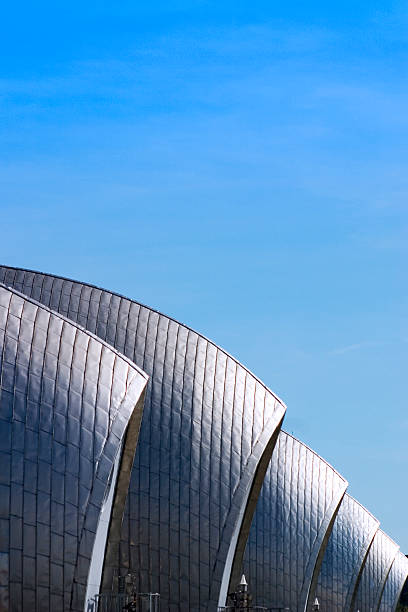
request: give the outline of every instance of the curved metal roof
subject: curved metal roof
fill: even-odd
[[[112,345],[139,366],[150,378],[146,394],[143,417],[123,525],[119,556],[114,564],[126,572],[131,569],[137,573],[141,591],[159,591],[164,607],[176,605],[182,600],[189,609],[216,606],[226,594],[237,550],[243,549],[263,478],[285,410],[284,404],[262,383],[232,357],[199,334],[168,317],[128,299],[92,286],[49,275],[2,267],[0,271],[0,279],[78,323]]]
[[[7,575],[6,585],[0,595],[0,600],[9,597],[11,609],[60,609],[83,610],[87,583],[100,516],[108,490],[115,460],[117,464],[116,473],[126,488],[126,474],[121,465],[121,457],[135,452],[143,404],[143,395],[148,377],[131,362],[94,336],[70,321],[29,298],[0,285],[0,402],[1,462],[0,511],[3,529],[7,523],[9,549],[1,553],[2,569]],[[118,516],[123,513],[123,501],[115,494],[106,517],[109,521],[112,507]],[[101,537],[102,550],[106,545],[109,533],[107,528]]]
[[[272,606],[300,611],[306,610],[310,598],[313,592],[330,530],[348,483],[335,470],[313,451],[288,433],[281,431],[268,468],[251,528],[244,560],[244,570],[251,588],[256,595],[257,605]]]

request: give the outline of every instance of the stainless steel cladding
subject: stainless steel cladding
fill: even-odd
[[[130,570],[138,573],[141,592],[160,592],[163,610],[196,610],[216,607],[222,597],[221,586],[227,591],[236,553],[244,549],[246,536],[244,526],[250,522],[263,477],[285,409],[284,405],[258,380],[230,356],[203,337],[177,322],[146,307],[101,289],[42,274],[2,268],[0,279],[79,323],[122,352],[150,376],[138,446],[135,459],[122,532],[120,555],[115,564],[122,574]]]
[[[352,611],[377,612],[389,572],[396,556],[399,548],[384,532],[378,529],[370,547],[361,575],[352,607]]]
[[[408,558],[399,551],[391,567],[386,581],[381,599],[381,603],[378,612],[395,612],[401,591],[408,576]]]
[[[329,465],[304,444],[282,431],[279,436],[264,482],[251,528],[244,560],[244,570],[252,590],[256,595],[256,605],[281,607],[300,612],[305,610],[316,581],[328,534],[347,485],[346,481]]]
[[[85,601],[99,591],[99,602],[122,601],[126,595],[117,585],[132,584],[132,601],[138,601],[136,593],[159,593],[162,612],[210,612],[226,606],[228,593],[235,589],[244,570],[256,605],[311,612],[316,596],[323,612],[393,612],[407,573],[407,563],[395,544],[378,529],[378,522],[345,492],[348,483],[326,462],[305,445],[280,429],[286,407],[267,387],[230,355],[196,332],[151,308],[103,289],[51,275],[0,266],[0,382],[0,612],[84,611]]]
[[[82,610],[99,517],[108,491],[114,463],[122,446],[127,427],[132,419],[134,453],[142,410],[142,396],[148,378],[136,366],[101,341],[55,313],[1,285],[0,290],[0,331],[1,383],[0,410],[1,428],[0,513],[2,530],[8,545],[1,548],[1,569],[4,577],[0,598],[2,610]],[[108,531],[100,543],[104,551]]]
[[[369,548],[380,523],[362,506],[346,493],[343,499],[336,517],[323,560],[316,589],[311,599],[317,597],[321,605],[321,610],[330,610],[330,612],[342,612],[350,609],[353,596]]]

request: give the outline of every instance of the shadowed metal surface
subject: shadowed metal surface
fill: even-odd
[[[399,547],[382,531],[378,529],[370,547],[359,581],[352,606],[352,611],[377,612],[380,604],[382,594],[387,577],[394,560],[398,552]]]
[[[408,560],[405,555],[399,551],[391,567],[385,584],[378,612],[395,612],[401,592],[408,575]]]
[[[331,525],[348,483],[329,465],[309,448],[282,430],[278,438],[259,498],[244,557],[244,570],[257,605],[287,607],[293,612],[305,612],[310,592],[317,578],[319,567],[319,560],[322,556]]]
[[[239,525],[255,506],[253,485],[258,465],[268,460],[272,449],[269,443],[279,429],[286,408],[263,384],[230,356],[194,331],[159,313],[128,299],[91,286],[43,274],[3,267],[0,271],[0,279],[82,325],[126,355],[151,377],[146,395],[143,417],[122,530],[119,559],[107,561],[124,573],[131,570],[137,573],[139,591],[160,591],[163,610],[202,610],[216,606],[233,535],[238,532],[237,549],[244,549],[246,533]]]
[[[97,338],[39,304],[0,285],[0,353],[1,357],[0,436],[1,466],[0,477],[1,563],[2,571],[7,572],[7,585],[1,594],[3,603],[9,597],[11,611],[83,610],[86,585],[97,525],[115,459],[120,450],[127,426],[138,404],[138,415],[134,423],[138,430],[142,407],[140,401],[148,378],[132,363]]]
[[[313,593],[312,600],[317,596],[323,610],[330,610],[330,612],[342,612],[350,609],[353,594],[369,548],[380,523],[362,506],[346,493],[343,499],[336,517],[323,560],[315,593]]]

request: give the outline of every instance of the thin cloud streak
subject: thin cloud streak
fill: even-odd
[[[395,346],[397,345],[406,344],[408,341],[406,338],[402,338],[399,340],[391,341],[365,341],[348,345],[330,350],[327,355],[342,355],[350,352],[367,349],[374,348]]]
[[[328,355],[342,355],[350,352],[368,348],[371,348],[383,346],[387,343],[381,342],[373,342],[367,341],[369,342],[363,342],[357,343],[342,347],[337,348],[329,351]]]

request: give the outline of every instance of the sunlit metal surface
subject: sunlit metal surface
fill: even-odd
[[[362,612],[377,612],[381,599],[384,587],[391,567],[398,552],[399,547],[382,531],[378,529],[370,547],[357,587],[352,607],[352,612],[359,610]]]
[[[378,522],[353,499],[344,494],[347,483],[330,465],[299,441],[279,429],[286,407],[275,395],[231,356],[191,329],[139,303],[95,287],[49,275],[0,266],[0,281],[23,293],[12,298],[26,305],[19,316],[22,320],[35,308],[40,322],[48,316],[49,326],[32,324],[33,334],[17,333],[14,318],[9,328],[8,309],[3,331],[1,429],[0,514],[0,609],[11,591],[13,611],[81,610],[86,588],[95,589],[103,566],[102,591],[111,590],[115,575],[132,573],[138,593],[160,593],[161,610],[176,612],[203,612],[227,605],[226,596],[245,569],[256,606],[300,612],[310,612],[314,605],[331,612],[392,612],[406,574],[406,562],[395,544],[377,528]],[[123,447],[110,514],[108,483],[116,453]],[[111,593],[95,599],[103,604],[121,598]],[[149,376],[139,437],[138,433],[147,375]],[[15,359],[13,372],[9,357],[14,352],[23,359]],[[106,509],[96,530],[104,499]],[[99,556],[108,532],[103,561]],[[29,390],[21,401],[21,384]],[[95,544],[95,532],[101,535],[101,543]],[[13,292],[3,287],[3,297]],[[89,349],[83,357],[84,342]]]
[[[324,551],[326,537],[348,484],[333,468],[306,446],[285,432],[281,431],[264,481],[250,533],[244,560],[244,571],[257,605],[284,607],[300,612],[305,609],[318,574],[320,559]]]
[[[391,567],[386,581],[381,599],[381,603],[378,612],[395,612],[401,592],[408,575],[408,558],[399,551]]]
[[[278,432],[285,408],[278,398],[233,358],[197,333],[171,319],[135,302],[95,287],[47,275],[8,268],[0,268],[0,279],[85,327],[126,355],[151,377],[147,389],[143,417],[122,530],[120,557],[107,559],[107,565],[120,568],[120,572],[137,571],[139,575],[139,591],[160,592],[162,609],[185,610],[213,609],[220,601],[221,583],[227,584],[234,564],[235,550],[243,551],[247,533],[241,526],[249,525],[263,477],[257,469],[260,464],[266,467],[273,449],[271,442]],[[104,587],[108,587],[105,575]]]
[[[0,594],[3,610],[9,606],[12,611],[31,610],[83,610],[85,591],[98,521],[115,459],[121,447],[129,422],[138,431],[142,409],[141,398],[148,379],[135,365],[97,338],[39,304],[0,285],[0,348],[1,362],[0,431],[1,435],[0,512],[2,534],[7,536],[7,551],[2,541],[2,570],[8,573]]]
[[[336,517],[323,560],[315,593],[321,605],[321,609],[333,612],[342,612],[350,610],[350,606],[359,575],[362,569],[366,555],[377,530],[379,523],[366,509],[346,493],[343,499]]]

